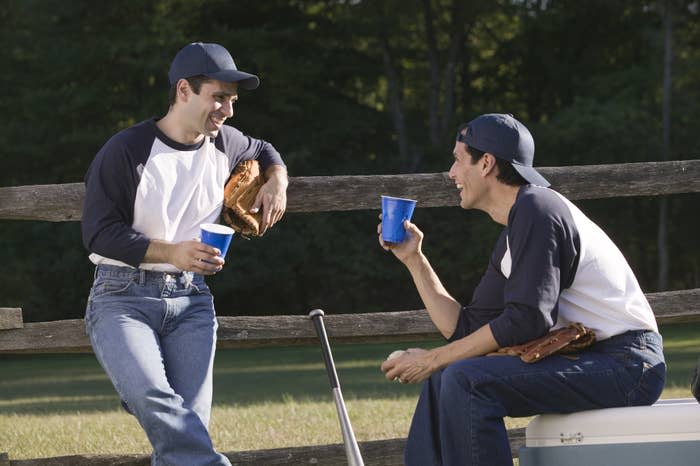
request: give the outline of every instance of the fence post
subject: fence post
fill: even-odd
[[[7,329],[12,329],[23,328],[22,308],[8,308],[0,307],[0,330]],[[0,456],[0,460],[2,459]],[[2,466],[1,462],[0,466]]]
[[[8,453],[4,453],[0,452],[0,466],[10,466],[10,463]]]

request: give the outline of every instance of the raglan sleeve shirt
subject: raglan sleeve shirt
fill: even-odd
[[[266,141],[248,136],[237,129],[230,126],[222,126],[220,135],[215,140],[215,144],[218,150],[230,155],[230,172],[240,162],[244,160],[256,159],[260,163],[261,171],[266,171],[270,166],[275,165],[285,166],[285,165],[279,153],[272,144]]]
[[[471,303],[463,307],[454,333],[449,340],[459,339],[488,323],[496,341],[501,347],[520,344],[542,336],[557,322],[560,292],[572,284],[576,271],[579,249],[577,232],[564,205],[552,191],[537,187],[523,186],[519,192],[508,218],[508,224],[497,241],[486,271],[475,291]]]
[[[137,267],[143,258],[149,246],[150,238],[132,228],[134,199],[140,175],[138,171],[139,163],[144,163],[148,153],[143,153],[143,160],[135,159],[134,148],[130,146],[125,132],[120,132],[109,140],[100,150],[91,164],[85,178],[86,191],[81,226],[84,245],[90,251],[125,263]]]
[[[223,126],[216,138],[204,138],[203,142],[188,146],[171,140],[156,127],[155,120],[148,120],[116,134],[99,151],[85,176],[86,194],[81,225],[84,245],[94,255],[139,268],[152,238],[175,242],[196,237],[199,223],[217,222],[223,200],[223,188],[230,173],[241,160],[258,159],[263,171],[273,165],[285,166],[279,153],[269,142],[247,136],[232,126]]]
[[[562,290],[569,287],[574,279],[578,258],[578,241],[576,231],[563,204],[553,192],[544,188],[525,186],[519,191],[517,200],[510,212],[506,229],[507,249],[501,262],[501,271],[507,279],[503,291],[504,311],[489,323],[493,334],[500,347],[520,344],[544,335],[557,322],[559,297]]]

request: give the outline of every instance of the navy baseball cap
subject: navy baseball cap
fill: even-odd
[[[172,86],[180,79],[201,75],[225,82],[236,82],[244,89],[251,90],[257,88],[260,82],[259,78],[255,75],[238,70],[230,53],[220,44],[196,42],[188,45],[181,49],[172,61],[168,75]]]
[[[483,114],[466,124],[466,133],[458,132],[457,140],[483,152],[487,152],[500,159],[510,162],[514,169],[529,183],[545,187],[551,186],[549,182],[533,168],[534,153],[535,149],[533,137],[527,128],[510,114]]]

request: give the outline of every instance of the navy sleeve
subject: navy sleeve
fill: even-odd
[[[230,171],[240,162],[244,160],[257,159],[263,172],[269,167],[273,165],[285,165],[279,153],[271,143],[245,135],[237,129],[230,126],[223,126],[215,142],[217,148],[228,155],[231,162]]]
[[[450,337],[446,339],[448,342],[452,342],[458,340],[471,333],[471,328],[467,311],[463,304],[460,309],[460,313],[458,319],[455,329],[453,333]]]
[[[564,223],[568,211],[554,193],[543,196],[530,195],[526,192],[522,199],[518,200],[511,210],[507,232],[509,252],[511,262],[509,275],[505,284],[503,295],[504,307],[503,313],[491,322],[490,326],[496,340],[501,347],[520,344],[539,337],[546,333],[557,320],[559,295],[562,288],[562,280],[566,283],[576,261],[577,252],[570,228],[574,221]]]
[[[496,318],[503,312],[504,304],[503,296],[506,279],[498,268],[498,263],[506,250],[505,231],[499,238],[493,251],[487,268],[478,285],[475,289],[471,300],[469,304],[461,308],[459,320],[453,334],[447,341],[455,341],[477,330]]]
[[[457,324],[453,333],[446,341],[450,342],[458,340],[474,332],[485,325],[486,325],[500,314],[504,310],[500,309],[481,309],[463,305],[461,308]]]
[[[149,239],[132,228],[134,199],[139,179],[137,166],[139,162],[125,141],[125,132],[113,136],[98,153],[89,168],[85,178],[86,192],[81,225],[84,246],[91,252],[138,267],[144,257],[149,245]],[[142,155],[147,158],[147,152]]]

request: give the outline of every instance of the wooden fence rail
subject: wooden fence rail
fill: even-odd
[[[324,318],[331,343],[377,343],[437,339],[441,337],[424,310],[409,311],[328,315]],[[222,348],[233,348],[275,346],[289,346],[315,344],[317,340],[311,323],[306,315],[280,315],[276,316],[218,316],[219,325],[217,347]],[[14,324],[14,328],[0,330],[0,353],[42,353],[88,352],[92,351],[89,341],[86,337],[82,318],[58,321]],[[700,289],[666,292],[646,294],[660,324],[700,320]],[[0,308],[0,321],[3,312]]]
[[[288,195],[288,212],[310,212],[379,209],[379,195],[386,194],[417,199],[421,207],[458,206],[459,199],[453,183],[444,172],[431,174],[315,177],[291,177]],[[539,169],[557,190],[572,200],[638,196],[650,196],[700,192],[700,160],[564,167],[544,167]],[[332,343],[391,342],[441,338],[424,310],[396,312],[326,315],[325,322]],[[19,308],[0,308],[0,353],[87,352],[92,350],[86,336],[82,319],[49,322],[23,323]],[[0,187],[0,220],[80,221],[85,188],[81,182],[72,184]],[[316,337],[306,314],[280,316],[249,316],[219,317],[218,346],[228,348],[315,344]],[[234,465],[345,465],[346,461],[343,445],[335,444],[227,453]],[[646,294],[660,324],[700,320],[700,288]],[[147,466],[149,457],[137,455],[77,455],[64,457],[18,460],[10,460],[7,454],[0,451],[0,466]],[[403,464],[404,438],[359,442],[367,464],[391,466]],[[511,450],[513,457],[524,443],[524,429],[509,430]]]
[[[347,466],[347,461],[344,446],[339,443],[329,445],[320,445],[225,453],[234,466],[270,466],[275,465],[298,466],[318,465],[329,466]],[[75,455],[62,457],[7,461],[5,464],[0,453],[0,466],[150,466],[150,457],[143,455]],[[405,439],[393,439],[359,442],[361,452],[368,466],[374,465],[391,466],[403,466],[403,451],[405,444]],[[525,428],[509,430],[510,443],[512,456],[516,458],[518,449],[525,444]]]
[[[379,209],[379,195],[386,194],[417,199],[420,207],[435,207],[458,206],[459,197],[453,183],[445,173],[427,174],[304,177],[291,177],[288,193],[288,212],[346,211],[350,210]],[[571,200],[619,197],[661,195],[700,192],[700,160],[537,168],[550,181],[553,187]],[[80,221],[85,187],[81,182],[71,184],[0,187],[0,219],[54,221]]]

